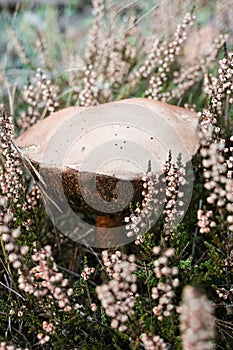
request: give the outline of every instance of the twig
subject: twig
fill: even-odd
[[[60,266],[62,265],[57,265],[58,269],[59,269],[68,273],[76,277],[81,278],[81,275],[64,267]],[[88,280],[88,284],[89,283],[94,286],[96,287],[97,285],[96,283],[90,280]]]
[[[6,288],[10,291],[14,293],[18,296],[25,301],[25,298],[23,297],[17,292],[3,283],[0,281],[0,285],[1,285]]]

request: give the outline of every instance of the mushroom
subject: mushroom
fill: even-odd
[[[151,173],[160,175],[163,161],[167,159],[169,149],[175,158],[181,153],[184,161],[188,162],[196,152],[199,145],[196,130],[198,123],[198,118],[196,114],[183,108],[170,105],[164,103],[141,98],[133,98],[89,107],[70,107],[54,113],[30,128],[15,140],[16,145],[22,150],[29,162],[29,167],[41,186],[47,210],[55,225],[62,232],[78,242],[96,247],[116,246],[127,243],[131,240],[126,237],[123,221],[131,206],[141,202],[143,185],[142,177],[150,161]]]

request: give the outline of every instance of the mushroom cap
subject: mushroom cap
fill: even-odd
[[[195,153],[199,145],[196,130],[198,123],[197,114],[182,108],[156,101],[140,98],[133,98],[104,104],[92,107],[70,107],[56,112],[33,126],[16,139],[17,146],[24,149],[31,161],[37,163],[41,166],[48,166],[60,168],[68,167],[77,171],[95,172],[102,175],[110,176],[125,180],[137,179],[145,171],[150,159],[153,173],[159,173],[163,161],[167,159],[169,149],[175,159],[180,152],[185,161],[189,160]],[[95,157],[98,155],[104,161],[107,155],[113,160],[102,164],[97,170],[87,160],[93,150],[97,150]],[[128,158],[139,149],[131,149],[138,144],[142,151],[134,156],[145,157],[144,161],[136,159],[140,166]],[[156,158],[157,164],[151,159],[146,157]],[[119,155],[123,154],[120,160]],[[105,147],[100,147],[103,143]]]
[[[50,197],[62,202],[64,193],[74,211],[100,215],[120,213],[125,214],[129,208],[129,204],[141,202],[143,186],[142,177],[147,168],[150,160],[152,173],[160,175],[163,161],[167,159],[168,151],[171,150],[174,160],[181,152],[182,158],[187,163],[197,150],[199,145],[196,130],[198,123],[197,114],[182,108],[151,100],[140,98],[134,98],[90,107],[72,107],[60,110],[34,125],[15,140],[17,146],[26,151],[27,156],[40,173],[50,192]],[[119,180],[121,190],[119,195],[118,187]]]

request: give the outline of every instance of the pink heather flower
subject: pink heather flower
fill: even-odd
[[[181,310],[180,321],[180,326],[182,342],[184,350],[209,350],[214,348],[213,342],[214,336],[214,325],[213,308],[211,303],[207,299],[204,295],[200,295],[192,286],[186,286],[183,292],[183,302]]]
[[[168,348],[164,341],[160,336],[154,335],[155,336],[150,335],[150,336],[145,333],[141,334],[141,339],[143,344],[142,344],[144,349],[147,350],[167,350]]]
[[[111,327],[116,328],[121,332],[124,332],[127,328],[126,324],[129,320],[129,317],[134,314],[135,298],[135,294],[137,290],[135,270],[136,272],[135,257],[132,255],[128,256],[118,251],[114,254],[110,255],[107,251],[102,252],[103,262],[111,279],[108,283],[96,287],[97,298],[101,301],[102,306],[105,310],[106,314],[113,319],[111,323]]]

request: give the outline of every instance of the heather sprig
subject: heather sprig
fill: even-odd
[[[22,196],[24,189],[21,179],[22,174],[22,170],[20,166],[20,162],[19,157],[16,151],[13,147],[9,139],[14,139],[14,122],[12,116],[2,116],[0,119],[0,125],[2,129],[0,132],[1,140],[1,165],[0,169],[1,189],[1,194],[4,195],[13,202],[16,207],[22,206]]]
[[[170,264],[169,260],[174,256],[175,252],[175,248],[169,248],[161,252],[161,248],[158,246],[153,247],[153,252],[157,257],[154,261],[154,273],[157,279],[158,283],[152,287],[151,292],[151,296],[153,300],[156,300],[156,306],[153,307],[153,312],[159,321],[163,321],[164,317],[169,317],[173,311],[175,307],[172,301],[175,295],[175,290],[180,284],[178,276],[179,272],[178,268],[175,266],[170,267],[169,264]]]
[[[42,119],[50,113],[55,111],[59,105],[58,98],[58,86],[54,85],[48,77],[44,71],[39,68],[38,67],[35,77],[34,81],[24,86],[23,90],[22,99],[28,106],[26,111],[23,111],[20,118],[17,118],[17,123],[19,128],[23,131],[33,125],[38,121]]]
[[[140,207],[139,206],[132,212],[130,216],[125,217],[127,236],[136,238],[135,243],[136,245],[140,245],[143,241],[143,234],[147,232],[150,228],[153,223],[160,214],[162,205],[162,201],[159,194],[165,191],[163,184],[159,189],[159,184],[158,176],[153,174],[148,170],[142,178],[143,184],[143,189],[142,193],[143,197],[142,203]]]
[[[197,63],[191,65],[188,63],[181,67],[179,71],[174,71],[174,77],[173,81],[174,87],[169,91],[165,91],[162,95],[162,100],[167,102],[175,99],[177,100],[181,98],[189,91],[189,89],[202,80],[208,70],[214,65],[216,61],[216,57],[217,57],[220,50],[228,39],[229,36],[221,34],[216,38],[215,38],[209,50],[209,52],[199,59]]]
[[[103,256],[103,261],[111,277],[108,283],[96,287],[96,290],[98,298],[101,302],[102,307],[105,309],[106,315],[112,318],[111,327],[119,329],[119,331],[123,332],[127,330],[127,324],[132,316],[134,315],[135,295],[137,290],[136,277],[135,271],[136,271],[135,257],[132,255],[128,256],[118,251],[116,253],[109,256],[108,252],[104,251]]]
[[[213,308],[209,300],[204,295],[200,295],[192,286],[186,286],[183,292],[183,303],[181,307],[180,324],[182,343],[184,350],[209,350],[214,349],[213,341],[214,337],[214,329],[215,325],[213,313]]]
[[[1,195],[6,197],[11,208],[12,214],[17,215],[21,210],[23,214],[20,221],[17,219],[28,231],[33,222],[32,213],[33,209],[39,204],[41,197],[38,187],[34,184],[29,188],[23,172],[22,161],[16,149],[13,144],[15,135],[15,129],[13,119],[13,117],[7,115],[0,117],[0,122],[1,130],[0,134],[1,138],[1,153],[0,176],[1,184],[0,182],[1,191]],[[16,222],[16,217],[13,218]]]
[[[176,31],[174,35],[174,40],[168,43],[162,51],[162,55],[163,59],[160,58],[159,63],[158,73],[156,76],[152,75],[149,81],[149,87],[144,94],[149,98],[156,100],[165,100],[162,97],[163,84],[167,81],[168,77],[168,73],[170,72],[170,65],[174,62],[175,58],[179,53],[183,44],[187,37],[187,28],[192,26],[195,19],[194,15],[190,13],[187,13],[184,18],[182,23],[178,25]]]
[[[233,101],[232,98],[232,87],[233,67],[232,54],[231,52],[219,62],[218,77],[216,78],[212,77],[211,80],[206,80],[206,91],[210,97],[210,109],[204,110],[200,117],[199,136],[201,145],[200,152],[202,157],[203,173],[205,180],[205,187],[209,193],[206,201],[210,204],[216,203],[216,206],[222,220],[226,217],[226,224],[228,221],[228,229],[232,230],[231,220],[232,212],[232,201],[233,201],[231,188],[232,188],[232,175],[231,171],[232,165],[232,137],[230,137],[228,141],[229,147],[226,146],[226,139],[221,136],[221,129],[224,130],[224,126],[230,117],[229,112]],[[226,106],[227,103],[227,108],[225,117],[222,112],[223,106]],[[212,222],[212,227],[215,227],[213,219]],[[209,210],[209,215],[212,213]],[[225,122],[221,119],[225,119]]]

